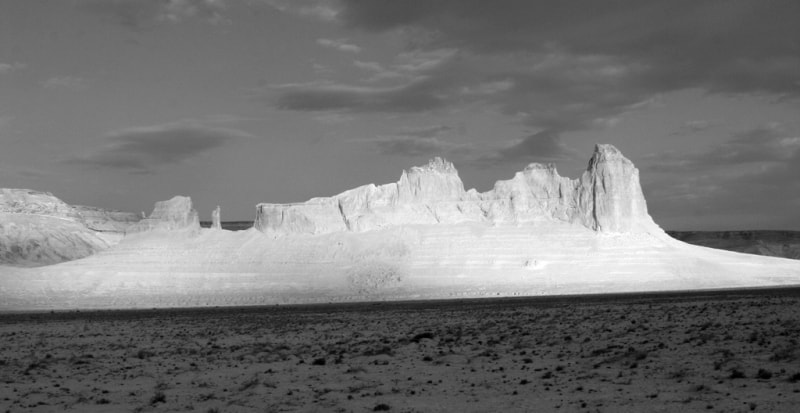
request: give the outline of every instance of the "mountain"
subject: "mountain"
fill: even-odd
[[[577,180],[559,176],[554,165],[532,164],[484,193],[465,189],[454,166],[441,158],[403,172],[396,183],[362,186],[331,197],[313,199],[299,204],[257,204],[254,227],[240,231],[200,228],[189,198],[181,197],[156,205],[150,217],[133,227],[117,245],[83,259],[40,268],[4,268],[0,269],[0,309],[171,307],[187,306],[269,304],[597,293],[749,287],[800,284],[800,261],[742,254],[689,245],[669,237],[649,216],[635,165],[611,145],[597,145],[585,171]]]
[[[114,211],[108,211],[98,208],[69,205],[51,194],[32,190],[1,188],[0,193],[0,264],[8,265],[29,266],[48,265],[85,257],[106,249],[119,242],[127,226],[139,219],[138,215]]]
[[[483,193],[465,191],[454,165],[439,158],[433,159],[428,165],[404,171],[398,182],[379,186],[366,185],[329,198],[314,198],[304,203],[292,204],[258,204],[254,226],[266,234],[323,234],[342,231],[362,232],[402,225],[429,225],[438,224],[479,223],[488,225],[533,223],[544,220],[582,225],[587,228],[602,233],[627,232],[643,232],[662,233],[648,215],[646,204],[639,184],[638,169],[612,145],[597,145],[588,167],[579,180],[560,177],[554,165],[531,164],[509,180],[497,182],[493,190]]]

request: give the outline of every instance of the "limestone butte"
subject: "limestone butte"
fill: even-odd
[[[196,230],[200,229],[199,219],[197,211],[193,208],[191,198],[184,196],[175,196],[169,200],[156,202],[152,213],[135,224],[127,228],[126,234],[136,233],[145,231],[162,230],[166,231],[183,229]]]
[[[677,290],[789,285],[800,285],[800,261],[733,253],[689,245],[668,237],[649,217],[635,166],[611,145],[597,145],[585,172],[576,179],[561,177],[553,165],[532,164],[487,192],[465,191],[454,165],[441,159],[405,171],[397,182],[378,186],[370,184],[337,195],[296,204],[258,204],[255,228],[241,231],[201,229],[189,197],[178,197],[157,203],[150,216],[128,229],[127,234],[117,245],[83,259],[37,268],[2,267],[0,274],[0,309],[163,307],[400,300]],[[63,212],[61,205],[43,209]]]
[[[545,219],[579,224],[597,232],[618,233],[660,231],[648,214],[646,203],[639,182],[639,173],[632,163],[611,145],[597,145],[587,169],[579,179],[573,180],[559,176],[554,165],[531,164],[508,181],[497,181],[493,190],[481,194],[473,190],[466,191],[455,167],[449,162],[437,157],[424,166],[412,168],[402,174],[398,182],[379,186],[365,185],[329,198],[314,198],[304,203],[288,204],[258,204],[255,227],[266,234],[278,235],[297,234],[321,234],[342,231],[360,232],[401,225],[448,224],[471,222],[491,224],[535,222]]]

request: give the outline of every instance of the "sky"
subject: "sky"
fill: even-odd
[[[224,221],[253,220],[257,202],[301,202],[316,196],[330,196],[361,185],[396,182],[403,170],[441,155],[455,164],[466,187],[486,191],[532,162],[555,162],[561,175],[576,178],[584,171],[596,143],[612,143],[637,165],[649,209],[657,224],[668,230],[800,229],[800,2],[793,0],[492,0],[0,0],[0,186],[48,191],[67,202],[133,212],[151,212],[154,202],[178,195],[191,196],[202,220],[210,220],[213,208],[220,204]]]

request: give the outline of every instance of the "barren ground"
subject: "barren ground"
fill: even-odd
[[[255,412],[289,411],[354,412],[389,410],[397,412],[592,411],[620,412],[661,411],[742,411],[791,412],[800,404],[800,290],[794,289],[741,292],[483,300],[450,302],[134,311],[74,312],[0,315],[0,411],[142,411]]]

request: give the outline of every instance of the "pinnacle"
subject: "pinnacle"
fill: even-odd
[[[421,172],[427,172],[450,173],[457,173],[456,169],[452,163],[442,158],[437,156],[432,159],[424,166],[420,166],[411,168],[412,171]]]

